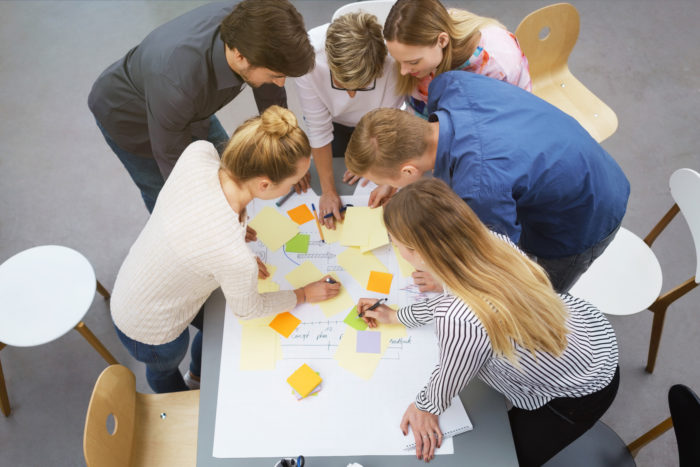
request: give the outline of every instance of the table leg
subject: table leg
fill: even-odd
[[[97,280],[96,282],[96,286],[97,292],[98,292],[105,298],[103,299],[109,300],[110,298],[110,294],[104,286]]]
[[[11,410],[7,393],[4,376],[1,363],[0,364],[0,408],[5,417],[9,417]],[[6,346],[6,344],[0,342],[0,351]]]
[[[82,321],[76,325],[75,328],[94,348],[109,364],[118,364],[118,362]]]

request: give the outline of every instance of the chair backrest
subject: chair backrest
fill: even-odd
[[[692,169],[684,168],[675,171],[671,176],[669,181],[672,196],[687,222],[693,238],[696,255],[696,263],[695,282],[700,284],[700,174]]]
[[[331,20],[334,20],[338,17],[351,12],[362,11],[373,14],[377,17],[379,24],[383,26],[384,23],[388,14],[396,0],[370,0],[368,1],[363,1],[351,3],[344,5],[334,12]]]
[[[700,465],[700,425],[700,400],[696,394],[688,387],[679,384],[671,387],[668,394],[669,406],[677,441],[679,454],[679,463],[680,467],[696,466]]]
[[[531,13],[523,19],[517,28],[515,34],[523,52],[528,59],[531,78],[534,86],[543,76],[550,75],[553,70],[568,69],[568,58],[577,41],[580,25],[579,14],[575,7],[567,3],[560,3],[544,7]]]
[[[111,365],[102,372],[95,385],[88,409],[85,426],[83,444],[85,459],[88,467],[96,466],[103,467],[122,467],[130,465],[134,433],[135,407],[135,377],[129,369],[121,365]]]

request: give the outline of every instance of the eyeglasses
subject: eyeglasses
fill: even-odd
[[[330,77],[331,85],[332,88],[336,90],[347,91],[355,92],[356,91],[370,91],[375,89],[376,85],[376,77],[374,80],[371,86],[364,87],[355,89],[349,89],[341,87],[336,86],[332,76],[333,75],[329,73]]]

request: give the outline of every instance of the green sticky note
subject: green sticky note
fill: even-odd
[[[300,233],[287,242],[284,249],[288,252],[299,253],[307,253],[308,251],[310,236],[306,234],[302,234]]]
[[[363,331],[367,329],[368,325],[358,316],[357,306],[354,306],[344,320],[344,322],[355,329],[359,331]]]

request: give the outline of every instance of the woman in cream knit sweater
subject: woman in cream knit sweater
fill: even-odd
[[[153,213],[131,249],[118,274],[111,300],[111,313],[120,339],[133,357],[145,363],[148,383],[155,392],[169,392],[189,389],[178,367],[186,353],[189,342],[188,327],[212,291],[221,287],[233,314],[248,319],[292,309],[298,304],[325,300],[338,294],[340,285],[317,281],[298,289],[258,294],[257,278],[268,274],[244,242],[255,238],[255,232],[247,226],[246,206],[253,198],[274,199],[287,193],[306,173],[310,164],[310,144],[292,112],[273,105],[260,116],[248,120],[235,131],[220,159],[214,146],[206,141],[196,141],[185,149],[159,195]],[[200,373],[202,332],[200,328],[193,341],[191,369],[185,378],[197,380]]]

